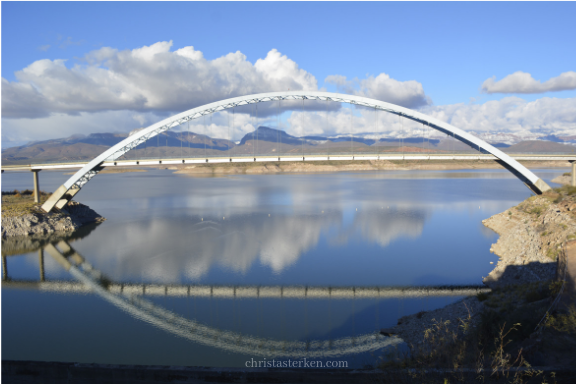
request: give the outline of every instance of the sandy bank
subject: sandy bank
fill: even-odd
[[[551,180],[552,183],[555,183],[563,185],[570,185],[571,183],[571,176],[567,176],[561,175],[563,176],[559,176]]]
[[[184,174],[192,176],[224,175],[231,174],[266,174],[289,173],[314,173],[368,171],[393,170],[453,170],[476,169],[504,169],[500,164],[494,161],[431,161],[425,160],[417,161],[368,160],[370,161],[324,161],[302,162],[266,162],[202,164],[169,166],[161,168],[173,170],[178,174]],[[566,161],[543,161],[541,162],[522,162],[527,168],[570,168],[570,163]]]

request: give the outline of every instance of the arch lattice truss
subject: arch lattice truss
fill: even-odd
[[[346,103],[367,107],[397,115],[426,125],[450,136],[484,153],[494,155],[502,165],[515,175],[537,194],[547,191],[551,188],[533,173],[508,155],[477,137],[447,123],[421,113],[389,103],[364,97],[327,92],[305,91],[289,91],[287,92],[276,92],[250,95],[228,99],[204,105],[181,113],[168,118],[139,131],[102,153],[77,172],[55,191],[42,207],[47,212],[51,211],[54,207],[61,208],[90,180],[102,169],[102,164],[106,161],[113,161],[153,137],[174,127],[200,117],[239,106],[264,102],[287,100],[313,100]]]

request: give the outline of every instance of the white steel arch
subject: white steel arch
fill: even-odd
[[[283,100],[315,100],[348,103],[376,109],[397,115],[427,125],[456,139],[482,152],[491,154],[498,158],[501,164],[521,180],[533,191],[538,194],[551,189],[546,183],[532,172],[512,158],[479,138],[449,124],[421,113],[389,103],[364,97],[336,93],[313,91],[289,91],[265,93],[243,96],[224,100],[200,106],[170,117],[137,132],[110,148],[94,159],[77,172],[55,191],[42,207],[47,213],[55,207],[61,208],[93,177],[102,169],[101,164],[106,161],[112,161],[151,138],[176,126],[199,117],[239,106],[263,102]]]

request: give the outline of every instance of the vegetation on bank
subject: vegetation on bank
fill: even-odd
[[[416,345],[409,345],[409,353],[391,353],[379,367],[384,370],[403,369],[406,373],[405,382],[436,383],[464,382],[549,383],[556,382],[554,373],[546,373],[533,367],[546,365],[545,355],[566,353],[566,348],[555,351],[540,342],[544,338],[553,344],[556,339],[569,344],[568,354],[573,353],[576,347],[576,305],[571,305],[567,310],[549,313],[550,305],[560,290],[561,282],[549,281],[539,283],[524,284],[479,294],[477,298],[485,303],[480,313],[469,313],[468,317],[458,320],[459,326],[456,331],[449,327],[450,322],[437,319],[425,332],[423,341]],[[470,381],[470,370],[475,371],[474,380]],[[433,376],[429,375],[432,369],[437,373]]]
[[[48,198],[51,194],[44,191],[40,191],[40,203],[34,203],[34,191],[26,189],[22,191],[17,190],[6,192],[2,191],[2,205],[1,207],[2,217],[17,217],[32,213],[40,214],[44,213],[40,207]]]

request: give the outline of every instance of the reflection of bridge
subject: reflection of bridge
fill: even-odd
[[[114,284],[108,281],[65,241],[60,241],[56,246],[49,244],[43,249],[50,255],[80,283],[68,282],[45,281],[42,250],[39,251],[40,273],[40,281],[14,281],[8,278],[7,258],[2,256],[3,277],[2,288],[29,288],[55,292],[92,292],[134,317],[180,337],[209,346],[237,353],[269,357],[314,358],[326,358],[372,351],[400,343],[401,339],[394,337],[383,337],[377,332],[370,334],[333,340],[289,341],[273,340],[209,327],[195,320],[189,320],[175,313],[164,309],[142,298],[143,295],[194,296],[212,298],[261,298],[336,299],[377,298],[455,295],[468,295],[477,293],[483,289],[476,287],[436,288],[414,288],[410,289],[384,288],[252,287],[194,286],[143,285]]]
[[[516,160],[498,149],[475,136],[442,121],[412,110],[377,100],[356,96],[324,92],[298,91],[278,92],[245,96],[220,101],[195,108],[173,116],[135,133],[107,150],[84,166],[54,192],[52,196],[43,204],[42,208],[49,213],[54,207],[61,208],[89,181],[102,169],[104,163],[114,162],[131,150],[136,148],[150,139],[164,132],[198,118],[218,112],[246,105],[285,100],[309,100],[344,103],[348,103],[377,111],[383,111],[418,123],[429,128],[434,129],[464,143],[480,153],[492,155],[507,169],[520,179],[531,189],[538,194],[551,189],[548,185]],[[255,156],[247,157],[243,161],[257,161]],[[225,157],[223,161],[233,162],[231,157]],[[302,149],[302,160],[307,161]],[[200,161],[206,162],[208,158],[200,159]],[[271,157],[278,161],[278,156]],[[179,162],[187,162],[184,158]],[[355,156],[351,155],[352,159],[356,160]]]
[[[427,297],[468,296],[490,291],[490,289],[482,286],[456,286],[436,287],[432,286],[399,288],[393,287],[311,287],[289,286],[228,286],[206,285],[172,285],[150,284],[129,284],[107,283],[106,288],[110,293],[131,295],[148,296],[199,297],[222,299],[244,298],[275,299],[375,299]],[[81,283],[64,281],[53,281],[7,280],[2,283],[3,288],[32,289],[50,292],[73,293],[86,293],[91,291],[90,287]]]

